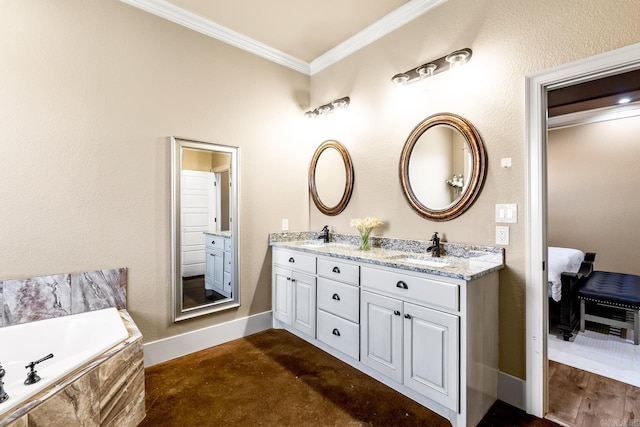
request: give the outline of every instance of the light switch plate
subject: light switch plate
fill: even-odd
[[[509,245],[509,227],[507,226],[496,226],[496,241],[495,239],[496,244],[501,245]]]
[[[517,204],[495,204],[495,222],[500,223],[517,223]]]

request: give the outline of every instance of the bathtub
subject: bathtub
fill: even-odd
[[[9,394],[9,399],[0,404],[0,424],[7,413],[41,391],[49,387],[114,346],[128,338],[129,334],[117,309],[110,308],[100,310],[0,328],[0,363],[5,370],[4,389]],[[52,353],[53,357],[34,366],[41,381],[31,385],[23,385],[29,371],[24,367],[31,362],[40,359]]]

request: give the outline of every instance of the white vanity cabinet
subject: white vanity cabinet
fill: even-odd
[[[280,321],[313,338],[316,336],[316,257],[288,250],[274,249],[273,253],[272,286],[273,316]]]
[[[354,359],[359,360],[359,336],[360,332],[359,323],[360,318],[359,314],[359,265],[349,263],[330,258],[317,257],[317,336],[318,340],[336,349]]]
[[[426,273],[387,265],[310,253],[282,247],[273,247],[273,307],[274,327],[286,329],[409,397],[450,420],[453,426],[476,426],[497,398],[498,358],[498,270],[493,270],[485,274],[477,274],[468,280]]]

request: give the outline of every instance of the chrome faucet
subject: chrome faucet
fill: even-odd
[[[324,241],[324,243],[329,243],[329,229],[328,225],[325,225],[322,229],[320,233],[317,238],[319,239],[323,239]]]
[[[431,252],[433,258],[434,257],[440,257],[441,253],[440,248],[440,240],[438,236],[438,232],[434,232],[434,233],[431,239],[432,245],[427,248],[427,252]]]
[[[4,390],[3,385],[4,387],[4,383],[2,380],[5,375],[5,371],[0,364],[0,403],[4,402],[5,401],[9,398],[9,396]]]

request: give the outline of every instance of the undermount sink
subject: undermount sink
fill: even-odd
[[[328,244],[320,240],[316,241],[307,241],[303,243],[300,244],[300,246],[305,247],[322,247],[327,245]]]
[[[430,267],[446,267],[451,264],[443,260],[422,258],[414,256],[400,255],[402,256],[397,256],[390,258],[393,260],[405,263],[413,264]]]

